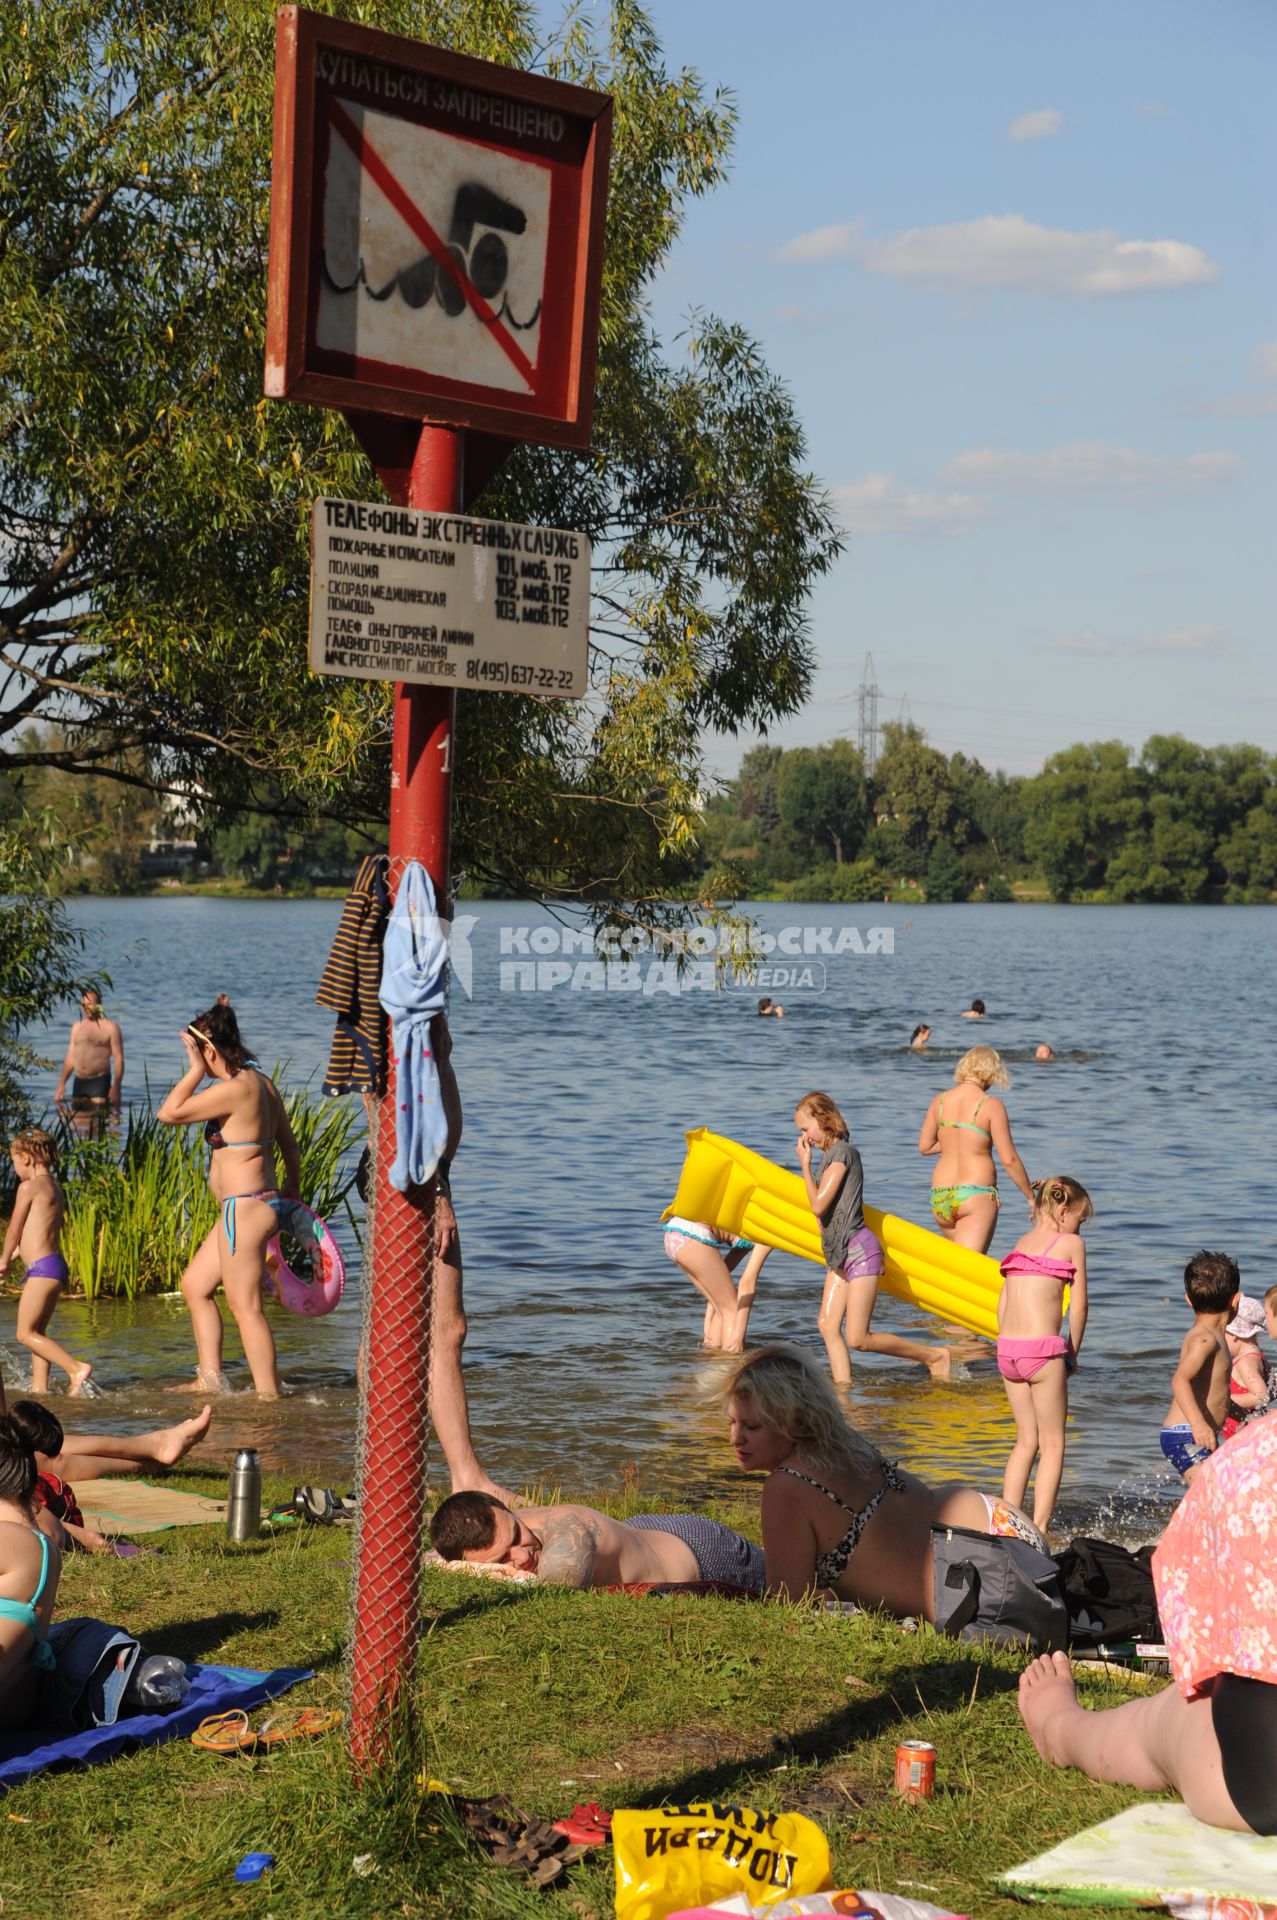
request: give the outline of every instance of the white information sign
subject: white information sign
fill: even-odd
[[[589,539],[573,532],[381,504],[320,497],[313,504],[309,663],[314,672],[370,680],[441,682],[464,688],[514,691],[546,697],[577,698],[586,691],[591,550]]]

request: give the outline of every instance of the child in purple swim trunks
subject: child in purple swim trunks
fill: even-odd
[[[1087,1273],[1081,1226],[1094,1215],[1091,1200],[1079,1183],[1068,1176],[1053,1176],[1034,1185],[1033,1225],[1000,1264],[1004,1282],[999,1299],[997,1358],[1018,1433],[1004,1473],[1003,1499],[1016,1509],[1023,1505],[1036,1458],[1033,1521],[1044,1534],[1049,1525],[1061,1478],[1064,1455],[1068,1373],[1075,1371],[1087,1315]],[[1065,1287],[1071,1287],[1068,1339],[1061,1334]]]
[[[81,1395],[93,1368],[90,1363],[76,1360],[45,1332],[69,1275],[59,1245],[66,1204],[57,1176],[57,1151],[54,1139],[45,1129],[34,1128],[18,1135],[11,1143],[10,1154],[19,1185],[0,1261],[0,1279],[7,1275],[17,1252],[25,1263],[25,1275],[18,1308],[17,1339],[32,1352],[32,1390],[40,1395],[48,1392],[51,1363],[67,1371],[71,1396]]]
[[[878,1352],[926,1365],[934,1379],[949,1375],[955,1350],[870,1331],[879,1277],[884,1271],[883,1248],[865,1222],[863,1210],[863,1164],[842,1114],[828,1093],[811,1092],[800,1101],[794,1116],[799,1132],[797,1151],[809,1201],[818,1221],[827,1273],[818,1323],[835,1381],[846,1383],[852,1379],[850,1350]],[[810,1168],[813,1150],[823,1153],[823,1162],[818,1183]]]

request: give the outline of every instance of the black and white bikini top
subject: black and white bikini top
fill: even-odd
[[[851,1517],[851,1522],[845,1533],[833,1547],[816,1559],[814,1569],[815,1582],[818,1588],[833,1588],[841,1577],[857,1547],[867,1525],[887,1492],[903,1492],[907,1490],[898,1469],[898,1463],[883,1459],[882,1463],[883,1485],[860,1510],[851,1507],[822,1483],[794,1468],[782,1466],[779,1470],[795,1477],[814,1487]]]

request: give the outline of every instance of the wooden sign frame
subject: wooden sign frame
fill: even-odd
[[[588,447],[592,420],[612,110],[611,97],[287,5],[277,14],[277,52],[265,386],[268,396],[457,427],[569,448]],[[433,289],[436,305],[470,329],[465,338],[494,343],[512,362],[522,391],[335,348],[317,336],[321,286],[334,287],[324,254],[324,190],[335,142],[341,142],[340,162],[362,182],[366,173],[421,249],[411,294],[371,287],[360,254],[358,279],[339,294],[420,305],[421,275]],[[413,203],[413,182],[401,183],[365,129],[404,124],[425,134],[404,136],[446,156],[507,157],[544,181],[544,252],[541,261],[541,289],[535,362],[516,333],[471,278],[471,263]],[[507,243],[496,233],[488,239],[489,259],[501,260]]]

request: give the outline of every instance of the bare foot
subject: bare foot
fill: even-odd
[[[210,1393],[221,1394],[230,1392],[231,1388],[224,1374],[213,1376],[198,1373],[193,1380],[166,1387],[164,1391],[170,1393]]]
[[[84,1388],[93,1371],[92,1363],[79,1363],[70,1373],[69,1397],[83,1397]]]
[[[1057,1764],[1047,1738],[1048,1724],[1060,1713],[1085,1711],[1077,1705],[1075,1685],[1067,1654],[1058,1652],[1038,1656],[1022,1673],[1019,1684],[1019,1707],[1023,1721],[1040,1756],[1052,1764]]]
[[[176,1465],[207,1433],[212,1417],[212,1405],[205,1405],[200,1414],[158,1431],[154,1437],[153,1456],[157,1463],[168,1466]]]

